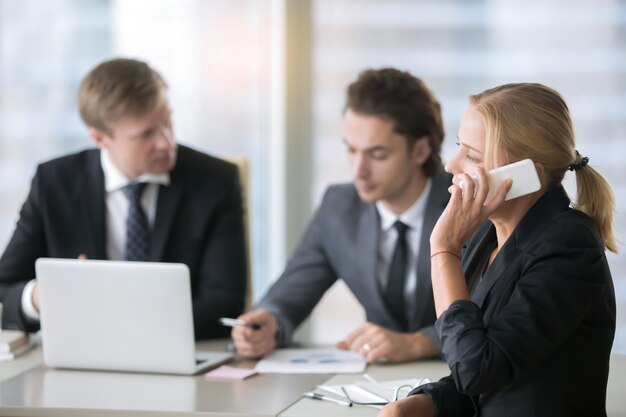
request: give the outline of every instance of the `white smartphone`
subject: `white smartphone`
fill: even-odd
[[[490,201],[502,182],[506,179],[510,178],[513,182],[511,188],[505,197],[505,201],[538,191],[541,186],[540,181],[534,163],[531,159],[525,159],[520,161],[499,167],[488,172],[490,190],[486,199],[486,203]],[[461,180],[461,189],[464,189],[464,185]],[[473,175],[472,179],[477,179]]]

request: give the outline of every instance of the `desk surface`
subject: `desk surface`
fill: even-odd
[[[379,381],[403,379],[415,377],[427,377],[433,380],[436,380],[449,374],[449,369],[444,361],[422,361],[396,365],[380,365],[368,366],[367,373],[375,379]],[[337,405],[327,402],[318,401],[307,398],[302,398],[278,416],[283,417],[309,417],[328,416],[339,417],[343,416],[350,417],[372,417],[376,416],[379,410],[375,408],[361,405],[354,405],[351,407]],[[351,383],[357,380],[364,380],[361,375],[335,375],[325,383],[330,385]]]
[[[75,371],[51,369],[42,365],[41,349],[35,349],[12,362],[0,364],[0,416],[78,416],[87,415],[98,417],[117,415],[146,416],[186,416],[198,413],[211,416],[242,416],[316,417],[323,415],[354,417],[375,417],[379,410],[364,406],[347,407],[301,397],[301,393],[323,383],[334,384],[350,383],[362,375],[281,375],[273,374],[257,375],[243,381],[207,381],[202,375],[193,377],[105,372]],[[376,379],[386,380],[425,376],[435,379],[448,374],[447,364],[440,361],[421,361],[402,365],[376,365],[368,367],[367,372]],[[626,417],[626,355],[612,355],[607,402],[607,412],[610,417]],[[225,341],[198,343],[198,350],[220,350],[225,346]],[[254,361],[238,361],[230,365],[242,367],[253,367]]]
[[[307,398],[302,398],[278,416],[283,417],[315,417],[329,415],[336,417],[375,417],[379,410],[371,407],[355,405],[351,407],[341,406],[325,402],[312,400]],[[420,361],[398,365],[377,365],[368,367],[367,372],[377,380],[390,380],[414,377],[428,377],[434,380],[450,374],[446,362],[438,361]],[[626,355],[611,355],[610,371],[607,392],[607,417],[626,417]],[[349,383],[357,379],[361,379],[359,375],[334,375],[326,384],[338,384]]]
[[[187,415],[200,412],[215,416],[276,416],[299,399],[302,393],[329,379],[332,375],[285,375],[271,374],[257,375],[243,381],[221,381],[207,380],[202,376],[180,376],[53,369],[44,366],[40,349],[36,349],[12,362],[0,365],[0,415],[46,416],[91,415],[101,416],[118,415],[146,415]],[[198,350],[223,350],[226,341],[198,343]],[[237,361],[229,365],[249,368],[255,366],[253,361]]]

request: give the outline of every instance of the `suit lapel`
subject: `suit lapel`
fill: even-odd
[[[89,258],[96,259],[107,259],[105,244],[105,201],[104,178],[100,160],[100,152],[95,150],[87,154],[85,164],[85,175],[79,188],[79,194],[77,197],[77,203],[81,208],[82,221],[87,235],[87,239],[91,252],[86,254]]]
[[[479,283],[471,296],[472,300],[481,308],[485,300],[491,289],[502,276],[511,277],[505,271],[514,265],[519,258],[519,252],[515,243],[515,235],[512,234],[497,255]],[[488,244],[487,235],[479,246],[484,246]],[[480,264],[480,262],[471,262],[475,265]],[[477,261],[475,258],[473,261]]]
[[[377,277],[377,264],[378,252],[377,248],[380,231],[378,213],[373,204],[365,204],[359,220],[357,235],[357,252],[363,261],[359,263],[361,280],[367,294],[369,294],[367,310],[378,311],[378,315],[386,317],[387,321],[394,322],[392,317],[385,307]]]
[[[450,197],[447,187],[451,182],[451,176],[445,173],[441,173],[433,177],[430,194],[429,194],[424,216],[418,254],[416,261],[416,290],[414,302],[409,307],[410,310],[408,328],[411,329],[424,326],[420,321],[429,316],[428,312],[434,310],[434,304],[432,301],[432,290],[430,260],[430,235],[443,210],[445,209]]]
[[[182,187],[180,183],[174,180],[175,176],[172,174],[172,183],[168,186],[159,186],[159,191],[157,205],[156,216],[151,236],[150,257],[150,261],[161,261],[163,253],[171,228],[174,218],[182,197]]]

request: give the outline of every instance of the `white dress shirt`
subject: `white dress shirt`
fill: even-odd
[[[423,191],[418,199],[403,213],[399,216],[387,209],[382,202],[378,201],[376,207],[380,216],[380,230],[378,242],[377,265],[377,278],[380,286],[384,292],[387,286],[389,269],[399,232],[393,226],[398,219],[409,227],[406,232],[406,236],[408,247],[408,251],[404,297],[408,309],[412,305],[417,284],[417,264],[416,259],[419,252],[426,205],[432,184],[432,180],[428,178]]]
[[[155,222],[159,185],[170,185],[169,173],[159,175],[147,173],[133,179],[126,177],[112,162],[107,151],[103,149],[101,153],[101,163],[104,175],[105,191],[105,239],[106,255],[109,260],[124,260],[126,240],[126,220],[129,206],[129,202],[122,189],[131,182],[143,182],[147,183],[141,198],[141,204],[146,216],[151,231]],[[39,321],[39,313],[35,308],[32,302],[32,294],[36,280],[32,280],[25,286],[21,300],[23,310],[28,319]]]
[[[159,185],[170,185],[170,179],[169,174],[158,175],[146,173],[134,179],[128,179],[113,163],[105,150],[101,150],[101,162],[104,174],[106,201],[105,221],[106,229],[106,250],[107,258],[111,260],[124,260],[124,256],[126,240],[126,220],[129,206],[129,202],[123,191],[124,187],[132,182],[143,182],[147,183],[142,195],[141,204],[146,216],[151,231],[155,220]]]

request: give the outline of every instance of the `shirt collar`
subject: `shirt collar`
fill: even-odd
[[[417,230],[424,216],[426,205],[432,184],[431,178],[427,178],[423,191],[416,201],[404,212],[399,216],[391,211],[380,201],[376,201],[376,207],[381,219],[381,228],[383,232],[385,232],[392,228],[396,220],[399,220],[408,226],[413,230]]]
[[[101,165],[103,170],[106,192],[112,192],[120,189],[132,182],[140,182],[160,184],[166,186],[170,184],[170,177],[169,173],[161,174],[157,174],[145,173],[134,179],[130,179],[123,174],[113,163],[105,149],[101,149]]]

